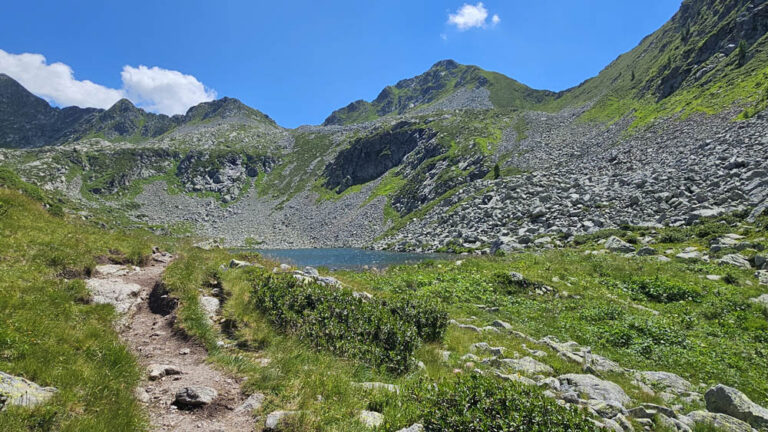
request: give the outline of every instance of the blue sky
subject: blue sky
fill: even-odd
[[[6,72],[54,104],[104,105],[121,96],[127,96],[141,106],[158,112],[179,112],[192,102],[230,95],[270,115],[285,127],[320,123],[333,110],[358,99],[373,99],[384,86],[423,72],[436,61],[447,58],[503,73],[535,88],[563,90],[599,73],[608,63],[666,22],[678,10],[681,0],[644,0],[640,3],[626,0],[487,0],[482,3],[458,1],[355,0],[331,1],[129,1],[5,1],[0,19],[0,72]],[[18,56],[23,53],[39,54],[46,58]],[[62,63],[54,72],[47,67],[56,62]],[[460,12],[465,4],[474,8]]]

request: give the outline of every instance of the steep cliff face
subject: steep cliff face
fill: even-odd
[[[351,186],[366,183],[379,177],[394,167],[399,165],[408,154],[421,145],[426,145],[437,134],[429,129],[417,128],[412,128],[408,122],[402,122],[395,125],[391,129],[355,140],[348,148],[341,151],[332,162],[327,165],[323,173],[326,187],[340,193]]]

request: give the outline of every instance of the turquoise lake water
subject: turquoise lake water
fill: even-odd
[[[418,262],[431,259],[451,259],[452,255],[444,254],[433,254],[405,253],[348,248],[333,248],[331,249],[257,249],[256,251],[275,260],[302,268],[306,266],[317,267],[326,267],[330,269],[361,269],[365,266],[380,268],[401,264]]]

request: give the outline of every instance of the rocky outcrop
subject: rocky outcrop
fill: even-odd
[[[564,392],[571,390],[578,394],[582,394],[586,396],[590,399],[612,403],[616,403],[622,406],[626,406],[631,400],[620,386],[612,382],[603,380],[592,375],[582,374],[569,374],[558,377],[561,387]]]
[[[394,125],[391,129],[353,141],[349,147],[341,151],[332,162],[327,165],[323,173],[326,187],[340,193],[352,186],[368,182],[377,178],[402,162],[406,155],[418,147],[426,145],[429,141],[435,137],[436,133],[428,129],[414,128],[407,121]]]
[[[0,371],[0,411],[10,406],[33,407],[45,403],[59,391],[55,388],[51,387],[42,387],[35,383],[20,377],[10,375]]]
[[[745,394],[736,389],[722,385],[718,385],[708,390],[705,394],[705,398],[707,410],[711,412],[726,414],[747,423],[758,430],[768,431],[768,409],[760,406],[751,401]]]
[[[243,189],[246,182],[256,177],[261,173],[269,173],[278,160],[272,156],[266,155],[245,154],[238,152],[225,152],[191,151],[181,159],[176,170],[176,174],[187,192],[211,192],[220,194],[225,203],[235,200]]]

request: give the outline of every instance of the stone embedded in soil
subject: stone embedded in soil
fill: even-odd
[[[218,392],[212,388],[204,386],[189,386],[181,389],[176,392],[174,403],[177,406],[181,408],[199,408],[211,404],[218,395]]]

